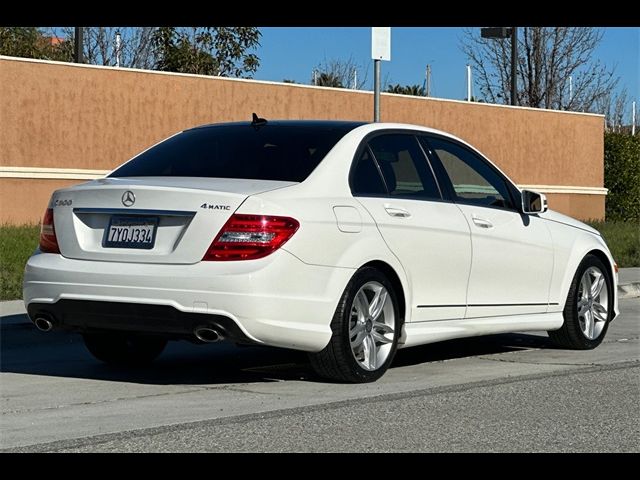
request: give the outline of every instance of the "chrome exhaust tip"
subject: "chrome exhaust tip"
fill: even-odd
[[[42,317],[37,317],[34,321],[35,326],[41,331],[44,332],[48,332],[52,330],[54,325],[52,321],[50,319],[40,316]]]
[[[197,327],[194,331],[195,337],[199,340],[206,343],[214,343],[223,340],[223,335],[217,330],[211,327]]]

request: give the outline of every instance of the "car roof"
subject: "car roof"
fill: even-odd
[[[307,127],[330,128],[349,128],[353,129],[367,124],[369,122],[355,121],[325,120],[271,120],[267,119],[267,123],[261,126]],[[185,129],[185,131],[207,128],[212,128],[224,126],[251,126],[253,122],[247,121],[241,121],[239,122],[231,122],[207,124],[194,127],[189,129]]]
[[[403,123],[381,122],[350,121],[346,120],[284,120],[280,119],[272,120],[267,119],[267,123],[260,126],[306,127],[329,128],[344,128],[348,130],[353,130],[357,129],[364,134],[379,130],[392,129],[420,131],[442,135],[459,140],[468,145],[467,143],[450,133],[421,125]],[[231,126],[251,126],[253,122],[247,121],[239,121],[237,122],[225,122],[205,124],[186,129],[184,131]]]

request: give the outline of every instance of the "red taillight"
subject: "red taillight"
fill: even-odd
[[[42,252],[47,253],[60,253],[54,226],[54,217],[52,208],[48,208],[45,213],[41,226],[40,239],[39,247]]]
[[[293,218],[276,216],[255,215],[233,214],[222,228],[203,257],[203,261],[222,261],[258,259],[268,255],[282,246],[299,228],[299,222]]]

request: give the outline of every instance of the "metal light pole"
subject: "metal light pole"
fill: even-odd
[[[517,105],[517,58],[518,60],[517,51],[517,27],[487,27],[485,28],[481,28],[481,38],[504,39],[511,37],[511,76],[510,74],[511,105]]]
[[[391,27],[372,27],[372,58],[374,61],[374,122],[380,122],[380,78],[381,60],[390,61],[390,45]]]
[[[374,122],[380,122],[380,77],[381,71],[380,64],[381,60],[377,59],[374,59]]]
[[[74,48],[74,63],[83,63],[83,37],[82,39],[83,27],[75,27]]]
[[[517,27],[511,27],[511,105],[517,105],[517,39]]]

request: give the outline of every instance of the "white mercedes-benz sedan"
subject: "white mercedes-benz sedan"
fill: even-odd
[[[204,344],[226,339],[241,344],[265,345],[307,351],[314,370],[327,379],[350,382],[371,382],[385,374],[397,349],[455,338],[518,331],[545,330],[559,347],[590,350],[600,344],[617,312],[617,267],[600,233],[585,224],[548,209],[545,195],[521,189],[471,145],[445,132],[406,124],[323,121],[268,121],[255,116],[252,122],[206,125],[178,133],[135,156],[106,177],[54,192],[44,216],[39,247],[25,267],[24,299],[30,318],[41,331],[57,329],[81,333],[89,351],[105,363],[133,365],[154,360],[170,340],[186,339]]]

